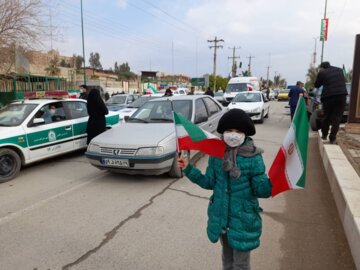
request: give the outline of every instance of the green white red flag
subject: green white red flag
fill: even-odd
[[[305,187],[307,157],[308,135],[309,126],[305,102],[303,97],[300,97],[297,106],[292,123],[285,137],[281,147],[274,160],[268,174],[273,187],[272,188],[272,197],[284,191],[295,189],[301,189]]]
[[[176,133],[178,142],[178,150],[198,150],[202,152],[211,156],[222,158],[224,157],[225,148],[225,144],[223,140],[212,134],[202,129],[184,117],[174,112],[174,116]]]

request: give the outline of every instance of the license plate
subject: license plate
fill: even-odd
[[[126,159],[110,159],[106,158],[101,160],[102,165],[118,167],[129,167],[129,161]]]

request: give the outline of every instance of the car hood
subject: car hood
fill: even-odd
[[[122,109],[122,110],[118,112],[121,119],[122,119],[126,116],[130,116],[138,109],[136,108],[126,108]]]
[[[228,106],[231,108],[239,108],[245,111],[253,110],[254,109],[258,108],[262,106],[262,103],[260,102],[239,102],[235,103],[232,103]]]
[[[109,111],[117,111],[122,109],[126,107],[128,105],[124,104],[106,104],[107,107]]]
[[[156,146],[162,141],[171,135],[175,140],[175,129],[173,123],[126,123],[126,122],[105,132],[94,138],[91,142],[101,146],[131,148],[147,147]]]

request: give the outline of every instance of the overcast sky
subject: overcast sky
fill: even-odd
[[[85,51],[87,64],[90,52],[100,52],[101,62],[104,68],[113,67],[115,60],[119,63],[128,62],[133,71],[153,70],[198,77],[213,71],[213,50],[209,49],[208,40],[212,40],[216,37],[224,40],[222,49],[218,49],[217,64],[217,73],[226,77],[230,72],[232,51],[230,47],[242,47],[235,52],[243,64],[243,69],[247,68],[249,55],[256,56],[252,60],[252,74],[258,77],[266,77],[266,67],[270,66],[270,79],[274,76],[275,72],[279,73],[291,84],[298,80],[306,81],[306,73],[310,64],[315,45],[315,40],[320,34],[320,21],[324,14],[325,0],[170,0],[83,0],[84,13]],[[324,60],[330,61],[332,65],[352,67],[355,35],[360,33],[360,0],[328,0],[329,33],[324,52]],[[57,26],[62,35],[61,40],[53,40],[53,48],[59,50],[61,54],[70,56],[74,53],[82,55],[81,33],[80,0],[51,0],[53,24]],[[317,65],[320,61],[321,44],[317,38]],[[51,49],[50,42],[45,44],[43,50]]]

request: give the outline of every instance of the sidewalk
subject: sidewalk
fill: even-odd
[[[321,133],[319,130],[318,139],[320,152],[331,189],[338,211],[351,251],[357,269],[360,269],[360,178],[354,167],[356,164],[350,156],[351,164],[342,149],[339,145],[331,145],[321,140]],[[355,136],[351,136],[354,141],[360,142],[360,137]],[[344,148],[346,153],[346,148]]]

